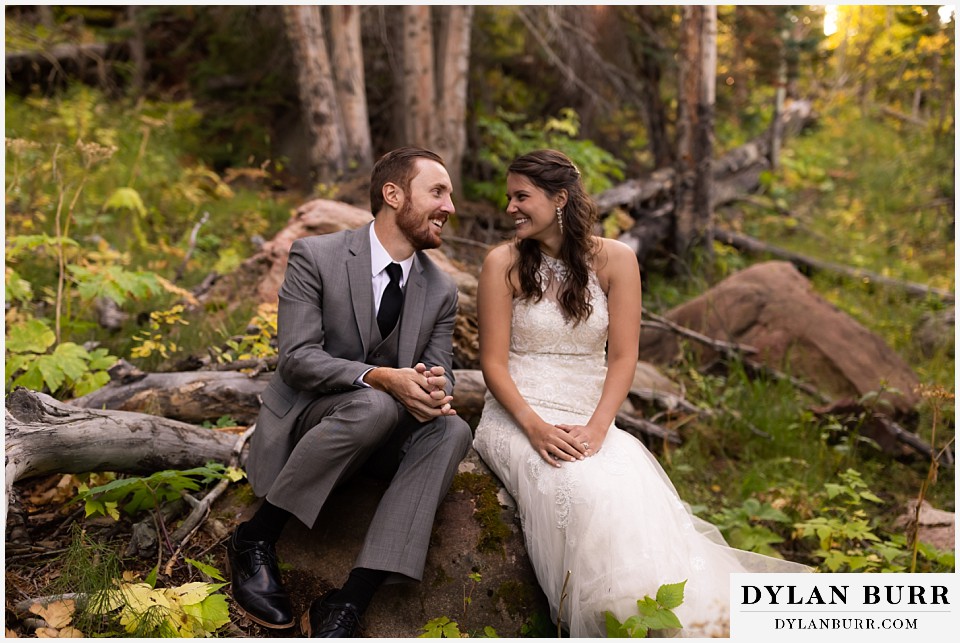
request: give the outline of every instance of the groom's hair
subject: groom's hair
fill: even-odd
[[[405,193],[409,192],[410,183],[416,174],[415,169],[417,159],[423,158],[436,162],[445,167],[445,163],[440,156],[433,152],[422,148],[408,146],[395,149],[383,155],[376,163],[371,174],[370,197],[371,212],[375,217],[384,206],[383,190],[384,185],[392,182],[401,187]]]

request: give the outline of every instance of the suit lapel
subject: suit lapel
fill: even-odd
[[[372,224],[359,228],[348,242],[348,248],[350,255],[347,260],[347,271],[352,303],[362,343],[364,356],[368,351],[368,334],[372,325],[373,295],[371,272],[371,256],[368,227]]]
[[[400,324],[400,331],[398,351],[398,366],[402,368],[412,366],[419,333],[422,322],[426,297],[426,280],[422,273],[423,269],[417,254],[415,255],[409,278],[405,288],[404,302]]]

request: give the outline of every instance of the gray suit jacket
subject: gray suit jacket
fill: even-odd
[[[284,281],[279,292],[278,326],[279,364],[262,396],[262,404],[246,467],[255,495],[265,496],[297,443],[296,418],[315,397],[358,389],[355,382],[369,368],[368,357],[374,347],[370,334],[374,313],[369,225],[359,229],[299,239],[291,247]],[[413,367],[417,362],[445,367],[452,392],[452,338],[459,296],[452,278],[437,267],[423,252],[417,252],[407,281],[399,334],[398,367]]]

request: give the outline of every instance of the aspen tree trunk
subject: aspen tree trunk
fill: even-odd
[[[347,160],[351,170],[366,173],[372,168],[373,156],[366,95],[361,36],[361,7],[348,5],[332,5],[328,8],[330,19],[333,69],[335,78],[337,100],[342,112],[347,145]]]
[[[696,246],[702,246],[709,255],[712,249],[711,217],[713,130],[716,65],[716,6],[684,6],[680,40],[679,111],[677,122],[677,193],[674,240],[674,253],[681,261]]]
[[[441,12],[440,25],[437,41],[437,77],[439,81],[436,103],[437,120],[433,140],[433,149],[444,158],[456,193],[461,194],[461,177],[462,161],[466,146],[466,119],[470,50],[470,35],[474,7],[458,5],[436,8]]]
[[[336,89],[319,6],[313,5],[283,6],[284,22],[296,61],[299,95],[306,126],[311,138],[309,156],[314,179],[324,182],[334,182],[347,170],[346,143],[342,115],[336,99]]]
[[[403,78],[401,88],[401,98],[403,117],[404,144],[421,146],[429,148],[433,142],[433,126],[435,118],[434,110],[436,103],[435,77],[431,20],[431,7],[422,5],[405,5],[402,10],[403,22]]]

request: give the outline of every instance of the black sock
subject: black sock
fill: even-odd
[[[247,522],[241,524],[238,528],[238,539],[248,541],[266,541],[275,544],[279,539],[283,529],[291,514],[287,511],[268,502],[264,501],[253,517]]]
[[[337,591],[335,598],[336,602],[347,602],[356,605],[362,613],[366,610],[374,594],[385,579],[389,576],[390,572],[382,570],[363,568],[353,568],[343,588]]]

